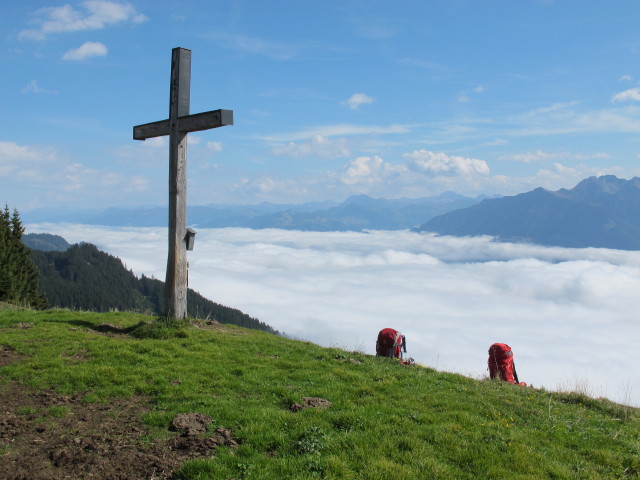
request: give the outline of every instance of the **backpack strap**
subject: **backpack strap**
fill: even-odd
[[[402,346],[404,342],[404,336],[399,332],[397,332],[393,348],[393,352],[391,356],[395,356],[395,352],[397,347],[400,347],[400,358],[402,358]]]

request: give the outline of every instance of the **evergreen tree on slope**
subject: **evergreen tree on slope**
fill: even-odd
[[[38,293],[38,270],[29,257],[29,248],[21,241],[24,230],[18,211],[15,209],[12,216],[6,204],[4,211],[0,212],[0,301],[15,304],[29,306],[33,308],[42,309],[47,307],[46,297]]]

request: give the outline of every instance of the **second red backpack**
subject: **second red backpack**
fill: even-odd
[[[392,328],[384,328],[379,332],[376,344],[376,356],[384,356],[396,358],[402,358],[402,351],[406,352],[406,343],[404,335]]]
[[[502,343],[493,343],[489,349],[488,365],[491,379],[498,378],[512,384],[518,384],[519,382],[513,359],[513,354],[509,345]]]

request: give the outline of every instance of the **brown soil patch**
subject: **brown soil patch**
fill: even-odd
[[[248,334],[244,330],[238,329],[226,324],[221,323],[215,320],[209,320],[202,322],[197,320],[192,322],[192,326],[198,328],[202,328],[208,330],[212,330],[222,332],[229,335],[236,336],[243,336]]]
[[[186,460],[198,457],[211,457],[219,446],[236,447],[236,443],[229,430],[220,428],[207,433],[200,422],[197,431],[187,429],[174,434],[168,439],[148,440],[150,429],[141,422],[141,415],[149,409],[144,398],[116,399],[108,404],[86,403],[82,401],[83,395],[64,396],[53,391],[33,392],[18,384],[0,385],[0,477],[9,480],[49,480],[65,478],[114,480],[133,479],[170,479]],[[200,420],[206,420],[202,414],[188,414]]]
[[[208,415],[202,414],[195,412],[177,414],[171,422],[170,430],[180,432],[185,436],[193,436],[206,431],[208,425],[212,422],[212,418]]]
[[[296,412],[308,408],[319,408],[321,409],[326,408],[332,405],[331,401],[318,397],[304,397],[302,403],[293,403],[290,408],[291,411]]]
[[[0,345],[0,367],[9,365],[19,360],[24,357],[13,348],[8,345]]]

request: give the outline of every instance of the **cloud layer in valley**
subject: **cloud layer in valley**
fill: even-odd
[[[590,394],[640,406],[640,351],[636,347],[640,326],[637,317],[637,293],[640,289],[640,253],[601,249],[565,249],[492,242],[488,237],[466,238],[440,237],[403,231],[309,233],[279,230],[199,229],[194,252],[189,252],[190,286],[215,302],[235,307],[292,336],[325,345],[374,352],[376,333],[384,327],[396,327],[407,336],[409,354],[423,365],[480,378],[486,374],[487,348],[494,342],[504,342],[513,346],[520,379],[536,387],[585,391]],[[136,273],[163,279],[166,257],[166,230],[49,224],[28,226],[28,232],[49,232],[61,235],[71,242],[88,241],[119,258]]]

